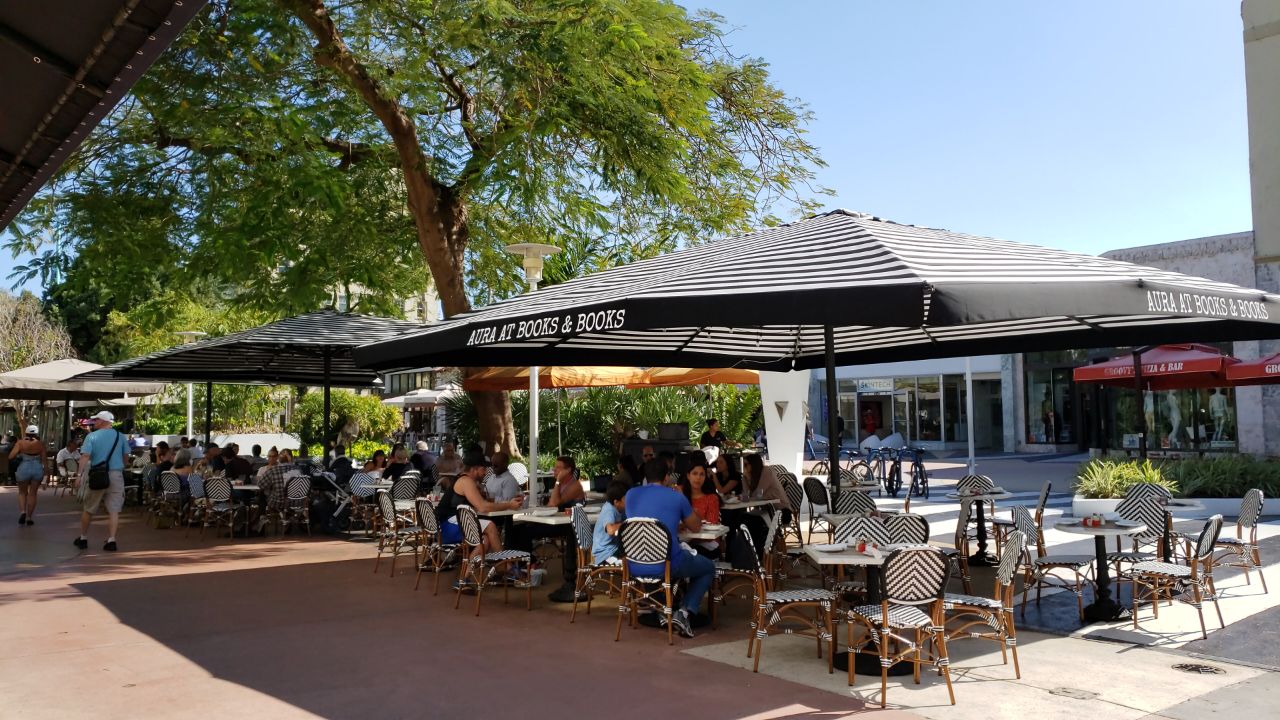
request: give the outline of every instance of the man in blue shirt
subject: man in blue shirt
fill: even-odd
[[[92,418],[95,430],[88,435],[82,447],[77,485],[82,497],[81,533],[74,543],[80,550],[88,547],[87,535],[91,521],[100,504],[105,504],[108,515],[109,536],[104,546],[105,551],[117,551],[116,534],[124,498],[124,482],[123,473],[129,448],[128,438],[113,428],[114,417],[109,411],[101,411]],[[106,489],[94,490],[88,487],[88,471],[92,465],[106,463],[110,483]]]
[[[671,538],[671,577],[687,579],[688,583],[682,606],[671,617],[682,637],[693,638],[691,616],[699,611],[702,599],[713,583],[715,570],[714,563],[709,559],[685,550],[677,537],[681,525],[692,532],[700,531],[702,523],[683,493],[661,485],[644,485],[630,490],[624,498],[627,518],[654,518],[666,526]],[[655,567],[632,564],[630,570],[632,574],[654,574]]]
[[[598,564],[613,559],[615,564],[620,553],[620,545],[617,535],[619,526],[625,518],[625,496],[632,486],[625,482],[615,480],[606,487],[605,502],[593,529],[592,561]]]

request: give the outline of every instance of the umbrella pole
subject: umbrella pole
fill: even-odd
[[[970,357],[965,357],[966,406],[968,457],[968,471],[970,475],[976,474],[975,439],[972,375]]]
[[[206,383],[206,415],[205,419],[206,431],[206,437],[205,448],[207,449],[212,441],[212,422],[213,408],[212,387],[213,383],[211,381]]]
[[[834,498],[838,498],[840,493],[839,482],[839,447],[836,443],[837,429],[836,411],[837,393],[835,369],[834,333],[832,325],[827,324],[823,328],[826,383],[828,447],[828,457],[829,469],[828,486]]]
[[[1136,409],[1140,459],[1146,460],[1148,456],[1147,433],[1148,429],[1145,422],[1143,377],[1142,372],[1141,355],[1144,348],[1138,348],[1133,353],[1133,359],[1136,394],[1135,410]]]
[[[562,388],[557,394],[557,404],[556,408],[557,412],[557,434],[558,456],[563,456],[562,435],[561,406],[562,408],[563,395],[565,391]]]
[[[530,488],[527,503],[527,507],[533,507],[538,505],[536,494],[540,488],[538,484],[538,434],[539,412],[539,377],[540,367],[532,366],[529,373],[529,438]]]
[[[70,413],[71,405],[70,393],[66,393],[64,396],[63,433],[62,442],[62,447],[66,447],[69,441],[70,423]]]
[[[323,352],[323,416],[324,420],[322,438],[322,454],[324,458],[328,458],[329,444],[329,434],[331,430],[331,396],[330,392],[331,358],[330,348],[326,347]]]

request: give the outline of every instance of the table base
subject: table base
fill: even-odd
[[[971,554],[968,559],[969,566],[978,566],[985,567],[998,566],[999,560],[992,554],[988,552]]]
[[[1129,608],[1108,599],[1104,602],[1097,601],[1083,608],[1084,617],[1086,623],[1102,622],[1131,619],[1131,612]]]
[[[881,664],[878,656],[859,653],[854,653],[854,669],[856,674],[863,675],[869,675],[879,677],[881,673]],[[897,662],[888,668],[888,676],[898,676],[912,674],[912,662]],[[838,649],[833,660],[833,666],[837,671],[848,672],[849,653]]]

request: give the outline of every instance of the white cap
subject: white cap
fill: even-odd
[[[422,440],[418,440],[416,444],[416,448],[421,451],[425,451],[429,449],[428,443]]]
[[[100,421],[104,421],[110,423],[114,423],[115,420],[113,415],[110,411],[103,410],[92,416],[92,419]]]
[[[36,435],[39,431],[37,425],[29,425],[26,429],[26,434],[32,435]]]

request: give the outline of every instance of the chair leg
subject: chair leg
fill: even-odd
[[[667,618],[668,641],[670,646],[674,644],[674,616],[672,583],[664,583],[664,593],[665,603],[664,612]]]
[[[879,637],[878,646],[881,663],[881,708],[884,709],[887,704],[887,682],[888,660],[888,635],[889,629],[882,625]]]
[[[476,590],[475,616],[479,617],[483,591],[487,583],[488,575],[488,569],[482,560],[479,564],[479,573],[475,576]]]
[[[1212,576],[1208,576],[1206,579],[1211,597],[1212,601],[1214,602],[1216,613],[1218,617],[1221,629],[1225,629],[1225,625],[1218,600],[1216,589]]]
[[[942,674],[945,680],[947,687],[951,706],[956,704],[949,668],[949,658],[946,643],[945,632],[934,633],[935,649]]]
[[[622,623],[624,614],[629,615],[631,610],[628,606],[630,586],[629,581],[624,580],[620,595],[619,607],[616,622],[615,642],[620,641]]]
[[[1012,611],[1005,612],[1005,636],[1002,645],[1007,645],[1012,655],[1015,669],[1015,678],[1020,680],[1020,666],[1017,652],[1016,635],[1016,629],[1013,616]]]
[[[753,637],[755,643],[753,672],[757,672],[763,649],[763,640],[768,633],[766,625],[767,611],[767,605],[760,604],[757,609],[757,620],[756,627]],[[753,654],[749,651],[748,655],[750,658]]]
[[[580,570],[575,579],[575,585],[573,605],[570,620],[571,625],[575,622],[577,609],[579,604],[579,598],[583,591],[585,584],[583,574]]]

